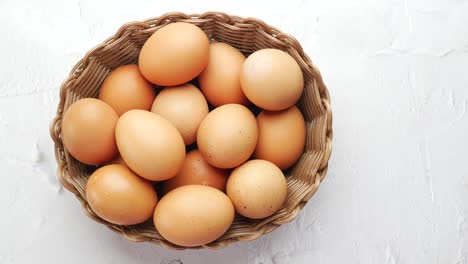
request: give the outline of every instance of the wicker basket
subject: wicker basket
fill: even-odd
[[[84,97],[97,97],[101,83],[111,70],[121,65],[137,62],[140,49],[149,36],[163,25],[179,21],[195,24],[205,31],[211,41],[225,42],[239,49],[246,55],[263,48],[276,48],[288,52],[299,64],[303,72],[305,83],[304,93],[297,105],[302,112],[307,123],[307,137],[305,150],[297,164],[286,172],[288,187],[287,200],[281,209],[267,219],[251,220],[237,215],[232,226],[222,237],[203,247],[210,248],[221,248],[233,242],[253,240],[276,229],[279,225],[292,221],[316,191],[325,176],[331,151],[332,131],[332,118],[328,91],[319,72],[305,53],[296,39],[254,18],[242,18],[216,12],[210,12],[199,15],[190,15],[179,13],[171,13],[141,22],[134,22],[126,24],[119,29],[116,34],[90,51],[75,66],[61,87],[57,115],[51,125],[51,135],[55,145],[55,153],[58,164],[58,175],[63,186],[76,195],[82,204],[88,216],[96,221],[105,225],[125,238],[134,241],[147,241],[176,249],[184,249],[165,240],[155,229],[151,221],[133,226],[122,226],[109,223],[97,216],[86,201],[85,188],[88,177],[97,167],[82,164],[76,160],[64,149],[61,137],[61,123],[63,114],[72,103]]]

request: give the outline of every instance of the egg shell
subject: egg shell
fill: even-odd
[[[242,215],[249,218],[256,219],[265,218],[272,215],[282,207],[287,195],[287,183],[284,175],[280,169],[271,162],[257,159],[248,161],[234,170],[229,177],[226,188],[227,194],[231,200],[237,212]]]
[[[237,104],[228,104],[219,107],[210,112],[203,120],[199,127],[197,135],[197,143],[200,151],[207,162],[216,167],[221,168],[233,168],[238,166],[247,160],[251,156],[255,149],[257,143],[258,133],[257,123],[254,115],[244,106]]]
[[[162,117],[149,111],[139,110],[130,110],[122,115],[118,121],[115,132],[118,148],[123,159],[130,169],[143,178],[154,181],[160,181],[168,179],[175,176],[181,167],[186,155],[184,142],[181,135],[171,123]]]
[[[225,192],[226,184],[229,174],[227,170],[220,169],[212,166],[204,159],[199,150],[193,150],[187,154],[186,159],[185,159],[181,169],[176,176],[164,182],[164,193],[167,193],[172,190],[181,186],[188,185],[205,185],[213,187],[219,190]]]
[[[162,89],[155,99],[152,105],[151,111],[163,117],[169,121],[178,129],[184,140],[185,145],[189,145],[195,142],[198,128],[202,120],[209,112],[208,104],[200,89],[189,83],[187,83],[179,86],[169,87]]]
[[[95,171],[88,180],[86,187],[86,198],[90,206],[96,214],[108,222],[120,225],[132,225],[141,223],[151,218],[158,200],[157,195],[151,184],[147,181],[139,177],[127,167],[120,165],[114,164],[102,167]]]
[[[114,110],[107,104],[95,98],[86,98],[77,101],[68,108],[63,116],[61,136],[64,146],[74,158],[85,164],[92,165],[98,165],[106,162],[115,157],[118,153],[115,136],[115,129],[118,117]]]
[[[298,101],[302,94],[304,85],[303,75],[300,67],[296,61],[287,53],[277,49],[262,49],[253,53],[248,57],[243,65],[240,76],[240,81],[243,92],[251,102],[263,109],[275,111],[282,110],[291,107]]]
[[[173,190],[164,196],[160,201],[155,209],[153,218],[156,229],[163,237],[172,243],[181,246],[190,247],[201,246],[210,243],[223,235],[228,230],[234,219],[234,208],[229,198],[222,192],[212,187],[200,185],[186,185]]]
[[[163,86],[176,86],[188,82],[196,77],[206,67],[209,57],[209,41],[205,33],[198,27],[192,24],[181,22],[175,22],[162,27],[155,32],[144,44],[139,55],[139,67],[144,77],[152,83]]]
[[[239,50],[225,43],[218,42],[210,44],[210,54],[208,64],[202,73],[198,76],[200,87],[210,104],[214,106],[219,106],[232,103],[248,105],[249,103],[240,86],[240,72],[243,64],[246,58]]]
[[[150,109],[155,97],[155,92],[153,87],[141,74],[137,65],[133,64],[130,64],[119,67],[111,72],[108,75],[101,86],[98,98],[111,106],[116,112],[120,116],[124,113],[130,110],[135,109],[150,110]]]
[[[271,161],[281,169],[284,170],[293,165],[301,156],[304,150],[306,139],[306,128],[303,116],[299,109],[295,105],[285,110],[279,111],[263,111],[257,116],[257,120],[259,131],[259,135],[258,140],[254,154],[255,158]]]

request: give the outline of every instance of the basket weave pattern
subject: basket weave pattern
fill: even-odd
[[[61,125],[63,113],[77,100],[88,97],[97,97],[100,86],[109,72],[119,66],[131,63],[137,63],[139,52],[145,41],[160,27],[173,22],[187,22],[199,26],[207,35],[210,41],[225,42],[237,48],[247,55],[262,48],[276,48],[286,51],[297,61],[303,72],[305,85],[303,94],[297,105],[303,114],[306,121],[307,135],[305,150],[297,164],[286,172],[288,187],[287,200],[281,209],[266,219],[252,220],[237,215],[232,226],[222,237],[203,247],[210,248],[221,248],[233,242],[253,240],[276,229],[279,225],[292,221],[313,195],[326,174],[331,151],[332,133],[332,117],[328,91],[318,70],[305,53],[296,39],[257,19],[236,17],[217,12],[209,12],[199,15],[189,15],[181,13],[171,13],[141,22],[134,22],[123,25],[116,34],[91,50],[74,67],[60,88],[60,101],[56,116],[51,125],[51,135],[55,145],[55,154],[58,165],[58,176],[64,187],[76,195],[89,217],[96,221],[105,225],[127,239],[134,241],[146,241],[176,249],[184,249],[165,240],[155,229],[151,221],[133,226],[122,226],[109,223],[97,216],[86,201],[85,188],[88,177],[97,167],[82,164],[73,158],[64,147],[61,138]]]

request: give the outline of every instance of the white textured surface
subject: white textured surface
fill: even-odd
[[[205,1],[39,1],[1,0],[0,5],[0,196],[0,263],[154,263],[158,264],[235,263],[370,263],[417,263],[468,264],[468,121],[466,112],[468,95],[468,0],[306,0],[266,1]],[[223,250],[173,251],[152,245],[128,242],[85,216],[73,195],[61,189],[56,176],[56,167],[48,127],[58,104],[59,87],[73,65],[92,47],[111,35],[125,22],[144,19],[174,10],[189,12],[217,10],[242,16],[255,16],[297,37],[309,55],[319,67],[330,90],[334,115],[334,146],[328,175],[318,191],[296,220],[253,242],[235,244]]]

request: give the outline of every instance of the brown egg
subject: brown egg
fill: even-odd
[[[110,160],[116,156],[118,152],[114,133],[116,124],[118,117],[114,110],[107,104],[97,99],[91,98],[85,98],[76,102],[68,108],[63,117],[61,136],[65,147],[74,158],[85,164],[92,165],[96,165],[104,163]]]
[[[202,73],[198,76],[200,87],[210,104],[217,106],[233,103],[247,105],[249,102],[243,92],[240,85],[240,72],[243,64],[246,58],[239,50],[225,43],[214,43],[210,45],[210,54],[208,64]]]
[[[229,174],[227,170],[216,168],[207,163],[204,159],[199,150],[193,150],[187,154],[186,158],[179,173],[174,177],[168,180],[164,184],[164,193],[167,193],[172,190],[181,186],[188,185],[205,185],[213,187],[219,190],[225,192],[226,184]]]
[[[203,120],[199,127],[197,135],[197,143],[200,151],[207,162],[216,167],[221,168],[233,168],[238,166],[247,160],[251,156],[255,149],[257,143],[258,133],[257,123],[254,115],[244,106],[237,104],[228,104],[219,107],[210,112]]]
[[[209,55],[209,41],[205,33],[198,27],[192,24],[181,22],[169,24],[160,28],[146,41],[141,50],[139,57],[139,67],[144,77],[151,82],[163,86],[173,86],[185,83],[195,78],[207,66]]]
[[[122,66],[116,69],[109,74],[104,81],[101,87],[98,98],[111,106],[119,116],[128,111],[134,109],[150,110],[153,101],[155,97],[155,92],[153,86],[147,81],[144,78],[141,74],[138,66],[134,64]]]
[[[254,156],[255,158],[267,160],[273,163],[283,170],[288,168],[294,164],[299,159],[303,152],[306,139],[306,127],[302,114],[296,106],[294,106],[284,110],[275,112],[271,111],[262,111],[257,117],[259,132],[258,140]]]
[[[93,173],[88,180],[86,187],[86,197],[90,206],[96,214],[108,222],[120,225],[132,225],[141,223],[151,218],[158,200],[157,195],[151,184],[147,181],[139,177],[125,166],[113,164],[105,166],[100,168]]]
[[[237,168],[232,172],[228,180],[226,190],[229,197],[238,213],[246,217],[254,219],[258,219],[267,217],[273,214],[280,209],[286,199],[287,191],[287,183],[284,175],[278,167],[269,161],[261,160],[250,160]]]
[[[174,126],[168,121],[162,117],[153,113],[142,110],[130,110],[122,115],[118,121],[115,129],[117,143],[121,156],[130,169],[143,178],[154,181],[162,181],[174,177],[181,167],[186,155],[184,142],[180,134]]]
[[[301,96],[303,91],[304,83],[303,75],[301,69],[296,61],[288,54],[280,50],[274,49],[262,49],[251,54],[246,60],[241,70],[240,79],[242,90],[249,100],[261,108],[274,111],[281,110],[288,108],[295,104]]]
[[[200,185],[187,185],[175,189],[164,196],[160,201],[154,212],[153,220],[157,231],[167,240],[177,245],[188,247],[193,247],[207,244],[215,240],[224,234],[228,230],[234,219],[234,208],[228,197],[222,192],[212,187]]]
[[[162,90],[157,96],[152,106],[151,111],[163,117],[172,123],[178,130],[184,139],[185,145],[189,145],[195,142],[198,127],[202,120],[208,113],[209,111],[207,102],[201,91],[191,84],[187,83],[179,86],[169,87]]]

